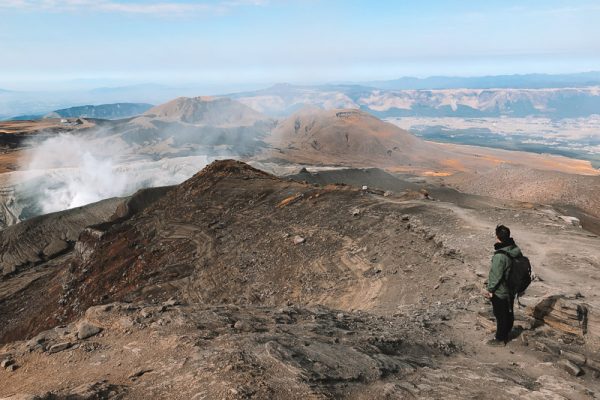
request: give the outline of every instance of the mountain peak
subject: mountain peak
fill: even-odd
[[[191,124],[210,125],[217,126],[234,124],[239,126],[246,125],[252,125],[257,121],[266,119],[262,114],[241,103],[226,97],[222,97],[200,96],[201,97],[180,97],[152,108],[145,113],[144,116],[157,118],[172,121],[179,121]]]

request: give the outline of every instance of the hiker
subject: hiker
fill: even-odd
[[[491,300],[492,305],[497,327],[494,339],[489,340],[487,344],[493,346],[504,346],[509,340],[509,336],[513,326],[514,320],[514,314],[513,309],[515,294],[509,287],[509,273],[512,265],[515,258],[523,257],[520,249],[511,237],[510,229],[503,225],[498,225],[495,230],[496,238],[496,242],[494,246],[495,251],[492,259],[485,296]]]

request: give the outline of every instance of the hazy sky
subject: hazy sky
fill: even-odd
[[[400,76],[469,75],[540,72],[579,72],[600,69],[600,1],[422,0],[415,1],[261,0],[163,1],[119,0],[0,0],[0,87],[16,88],[34,83],[46,84],[66,80],[86,80],[91,85],[114,82],[203,83],[271,83],[276,82],[315,83],[327,81],[360,81],[396,78]]]

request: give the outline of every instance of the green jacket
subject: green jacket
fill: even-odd
[[[510,296],[510,292],[507,283],[508,275],[512,261],[507,255],[499,253],[493,254],[488,280],[487,290],[496,296],[503,299],[508,299]],[[510,245],[503,247],[496,246],[496,250],[500,250],[505,251],[513,257],[517,257],[521,255],[521,249],[515,244],[510,244]]]

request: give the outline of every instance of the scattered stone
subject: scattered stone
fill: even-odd
[[[404,221],[408,221],[410,220],[410,216],[408,214],[404,214],[403,216],[402,214],[401,220]]]
[[[234,323],[233,328],[239,331],[248,332],[252,331],[253,330],[251,325],[249,323],[239,320]]]
[[[577,217],[567,216],[559,216],[565,223],[578,227],[582,226],[580,221]]]
[[[486,313],[480,312],[476,315],[476,320],[479,326],[490,332],[494,331],[496,328],[496,324],[492,317]]]
[[[0,363],[0,367],[2,368],[6,368],[13,364],[14,364],[14,360],[13,360],[9,358],[2,360]]]
[[[64,342],[62,343],[56,344],[51,346],[48,350],[48,353],[51,354],[63,351],[71,347],[72,345],[72,343],[68,342]]]
[[[53,258],[61,254],[69,249],[69,244],[62,240],[58,239],[54,239],[43,249],[43,253],[46,258]]]
[[[301,244],[305,242],[305,238],[302,237],[298,235],[295,235],[293,239],[293,243],[296,245]]]
[[[26,342],[26,347],[29,352],[36,351],[34,350],[40,349],[44,350],[45,348],[44,344],[47,340],[47,338],[42,334],[40,334]]]
[[[179,301],[173,298],[169,298],[167,301],[163,302],[163,306],[172,307],[181,304]]]
[[[574,376],[579,376],[583,375],[583,370],[575,364],[572,362],[566,359],[560,359],[558,363],[559,366],[570,374]]]
[[[535,348],[539,351],[555,355],[559,355],[559,352],[554,350],[554,348],[550,346],[545,343],[538,341],[534,341],[533,343]]]
[[[353,216],[357,216],[361,214],[361,210],[357,208],[353,208],[351,211],[351,215]]]
[[[129,376],[129,379],[133,381],[137,380],[137,379],[145,374],[154,371],[151,369],[141,369],[134,373]]]
[[[77,334],[78,339],[82,340],[96,335],[102,331],[102,328],[96,326],[92,324],[85,322],[84,322],[79,326]]]
[[[561,349],[560,352],[561,356],[579,366],[582,366],[586,364],[586,356],[581,354],[566,350]]]
[[[586,366],[590,368],[596,370],[594,371],[600,372],[600,361],[595,360],[590,358],[587,358],[586,362]]]
[[[2,274],[4,275],[8,275],[14,273],[16,270],[16,265],[12,264],[8,264],[6,262],[3,266],[2,264]]]
[[[6,367],[6,369],[8,372],[12,372],[16,370],[17,368],[18,370],[18,366],[15,364],[10,364],[10,365]]]
[[[393,192],[391,191],[385,191],[383,196],[386,197],[388,197],[393,196]]]

